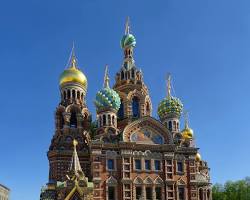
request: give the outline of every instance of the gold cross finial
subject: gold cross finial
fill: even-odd
[[[109,88],[109,82],[108,69],[108,65],[106,65],[105,69],[104,82],[104,88]]]
[[[75,55],[75,51],[74,42],[73,43],[71,53],[70,67],[73,68],[77,68],[77,60]]]

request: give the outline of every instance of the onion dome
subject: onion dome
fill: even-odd
[[[121,103],[120,98],[117,92],[109,87],[109,83],[108,70],[107,65],[106,67],[104,81],[104,88],[101,90],[96,94],[96,98],[94,102],[97,108],[97,110],[103,110],[108,108],[109,109],[113,109],[117,112],[119,110],[120,106]]]
[[[193,139],[193,134],[194,136],[193,131],[190,127],[189,129],[188,121],[188,117],[186,112],[185,114],[185,127],[182,131],[181,133],[184,140],[189,140]]]
[[[168,92],[168,96],[163,99],[159,104],[158,109],[158,114],[161,120],[162,119],[166,117],[166,116],[170,114],[174,114],[178,116],[180,116],[182,112],[183,108],[183,105],[181,101],[176,97],[171,96],[171,94],[170,75],[168,78],[168,86],[167,84]]]
[[[73,47],[70,60],[70,64],[68,68],[64,70],[60,76],[59,82],[61,86],[64,84],[69,83],[73,83],[71,82],[78,83],[83,86],[83,87],[86,91],[87,87],[87,79],[83,72],[77,68],[77,60],[74,53],[74,49]]]
[[[195,155],[195,160],[198,162],[202,161],[201,160],[201,156],[197,151],[196,157]]]
[[[125,33],[120,42],[121,47],[124,49],[131,47],[135,47],[136,45],[136,41],[135,37],[131,34],[130,33],[129,19],[128,17],[126,24]]]

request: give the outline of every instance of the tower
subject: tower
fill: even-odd
[[[96,95],[95,106],[96,106],[97,116],[97,121],[98,127],[96,133],[96,138],[98,138],[105,142],[107,142],[118,141],[119,139],[117,125],[117,112],[120,107],[121,101],[120,103],[120,98],[116,91],[110,88],[109,84],[108,67],[109,66],[106,66],[104,80],[103,89],[99,91]]]
[[[170,130],[173,135],[173,136],[175,139],[177,135],[177,139],[181,139],[180,130],[180,122],[179,120],[183,109],[183,105],[181,101],[176,97],[173,97],[171,94],[171,77],[172,76],[168,75],[167,82],[167,97],[164,98],[160,103],[158,107],[158,114],[162,123]]]
[[[50,147],[47,156],[48,156],[50,168],[49,173],[49,179],[55,181],[61,181],[65,180],[65,176],[68,169],[69,164],[71,160],[72,142],[75,138],[79,143],[78,148],[80,151],[80,161],[84,171],[90,179],[90,174],[89,170],[90,166],[89,157],[89,145],[90,137],[88,132],[91,121],[91,117],[87,107],[85,99],[87,88],[87,79],[83,72],[78,68],[77,61],[73,46],[71,53],[68,66],[62,73],[60,77],[60,86],[61,100],[55,112],[55,133],[52,139]]]
[[[124,57],[122,66],[120,70],[116,75],[116,80],[115,84],[113,88],[119,95],[121,99],[121,103],[120,107],[118,111],[118,128],[122,129],[128,124],[132,121],[141,117],[147,116],[151,116],[152,110],[152,105],[147,86],[144,84],[142,71],[136,67],[135,62],[133,55],[134,53],[134,49],[136,45],[136,40],[134,36],[130,32],[130,28],[129,19],[127,19],[124,35],[121,40],[121,47],[124,53]]]

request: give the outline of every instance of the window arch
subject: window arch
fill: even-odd
[[[146,115],[150,115],[150,107],[149,102],[146,102]]]
[[[168,127],[171,132],[172,130],[172,121],[169,121],[168,123]]]
[[[103,126],[106,126],[106,115],[103,115]]]
[[[125,79],[124,78],[124,72],[122,70],[121,75],[121,80]]]
[[[67,98],[70,99],[70,90],[67,90]]]
[[[81,95],[81,100],[83,100],[83,92]]]
[[[70,127],[77,127],[77,115],[75,111],[73,111],[71,112],[70,123]]]
[[[119,107],[118,113],[118,117],[119,119],[123,119],[124,117],[124,105],[123,100],[121,100],[120,109]]]
[[[77,99],[80,99],[80,93],[81,92],[77,91]]]
[[[115,118],[113,114],[112,119],[112,125],[116,126],[115,125]]]
[[[63,97],[65,101],[66,98],[66,91],[63,91]]]
[[[136,118],[140,117],[139,102],[139,98],[135,96],[134,98],[133,96],[132,103],[132,107],[133,117]]]
[[[135,72],[133,68],[131,71],[131,76],[134,80],[135,76]]]
[[[199,192],[199,200],[203,200],[203,191],[200,187]]]
[[[72,96],[74,100],[76,98],[76,94],[75,90],[72,90]]]

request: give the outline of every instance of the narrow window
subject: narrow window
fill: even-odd
[[[154,162],[155,166],[155,170],[160,171],[161,169],[161,164],[159,160],[155,160]]]
[[[110,170],[114,170],[114,160],[112,159],[108,159],[108,169]]]
[[[72,96],[74,100],[76,98],[76,94],[74,89],[72,92]]]
[[[60,114],[60,124],[59,125],[61,130],[63,128],[64,124],[64,118],[62,114]]]
[[[141,170],[141,160],[140,159],[136,159],[135,162],[135,169],[137,170]]]
[[[172,122],[170,120],[168,123],[168,127],[171,132],[172,130]]]
[[[124,72],[122,70],[121,75],[121,80],[124,80]]]
[[[77,91],[77,99],[80,99],[80,93],[81,92]]]
[[[70,99],[70,90],[67,90],[67,98]]]
[[[157,187],[155,188],[156,196],[156,200],[161,200],[162,199],[161,196],[162,194],[161,187]]]
[[[118,117],[119,119],[123,119],[124,117],[124,105],[122,100],[121,99],[120,109],[119,107],[118,113]]]
[[[185,191],[184,187],[180,187],[179,186],[178,191],[179,200],[185,200]]]
[[[73,111],[71,113],[70,123],[70,127],[77,127],[77,120],[76,113],[77,112]]]
[[[176,121],[173,122],[174,128],[175,132],[177,129]]]
[[[152,200],[152,188],[150,187],[146,187],[146,199],[148,200]]]
[[[151,165],[150,160],[145,160],[145,169],[147,170],[151,170]]]
[[[136,200],[141,200],[142,196],[142,188],[140,187],[136,187]]]
[[[64,90],[63,95],[64,100],[66,100],[66,90],[65,92]]]
[[[179,161],[177,163],[177,172],[183,172],[184,171],[183,168],[183,162]]]
[[[108,200],[115,200],[115,188],[113,187],[108,187]]]
[[[139,104],[139,98],[137,97],[133,97],[132,102],[132,107],[133,117],[136,118],[140,117]]]
[[[135,77],[135,72],[133,68],[131,71],[131,75],[134,80]]]
[[[103,126],[106,126],[106,115],[103,115]]]
[[[203,190],[201,189],[199,189],[199,200],[203,200]]]
[[[115,118],[116,117],[112,116],[112,125],[116,126],[115,125]]]

